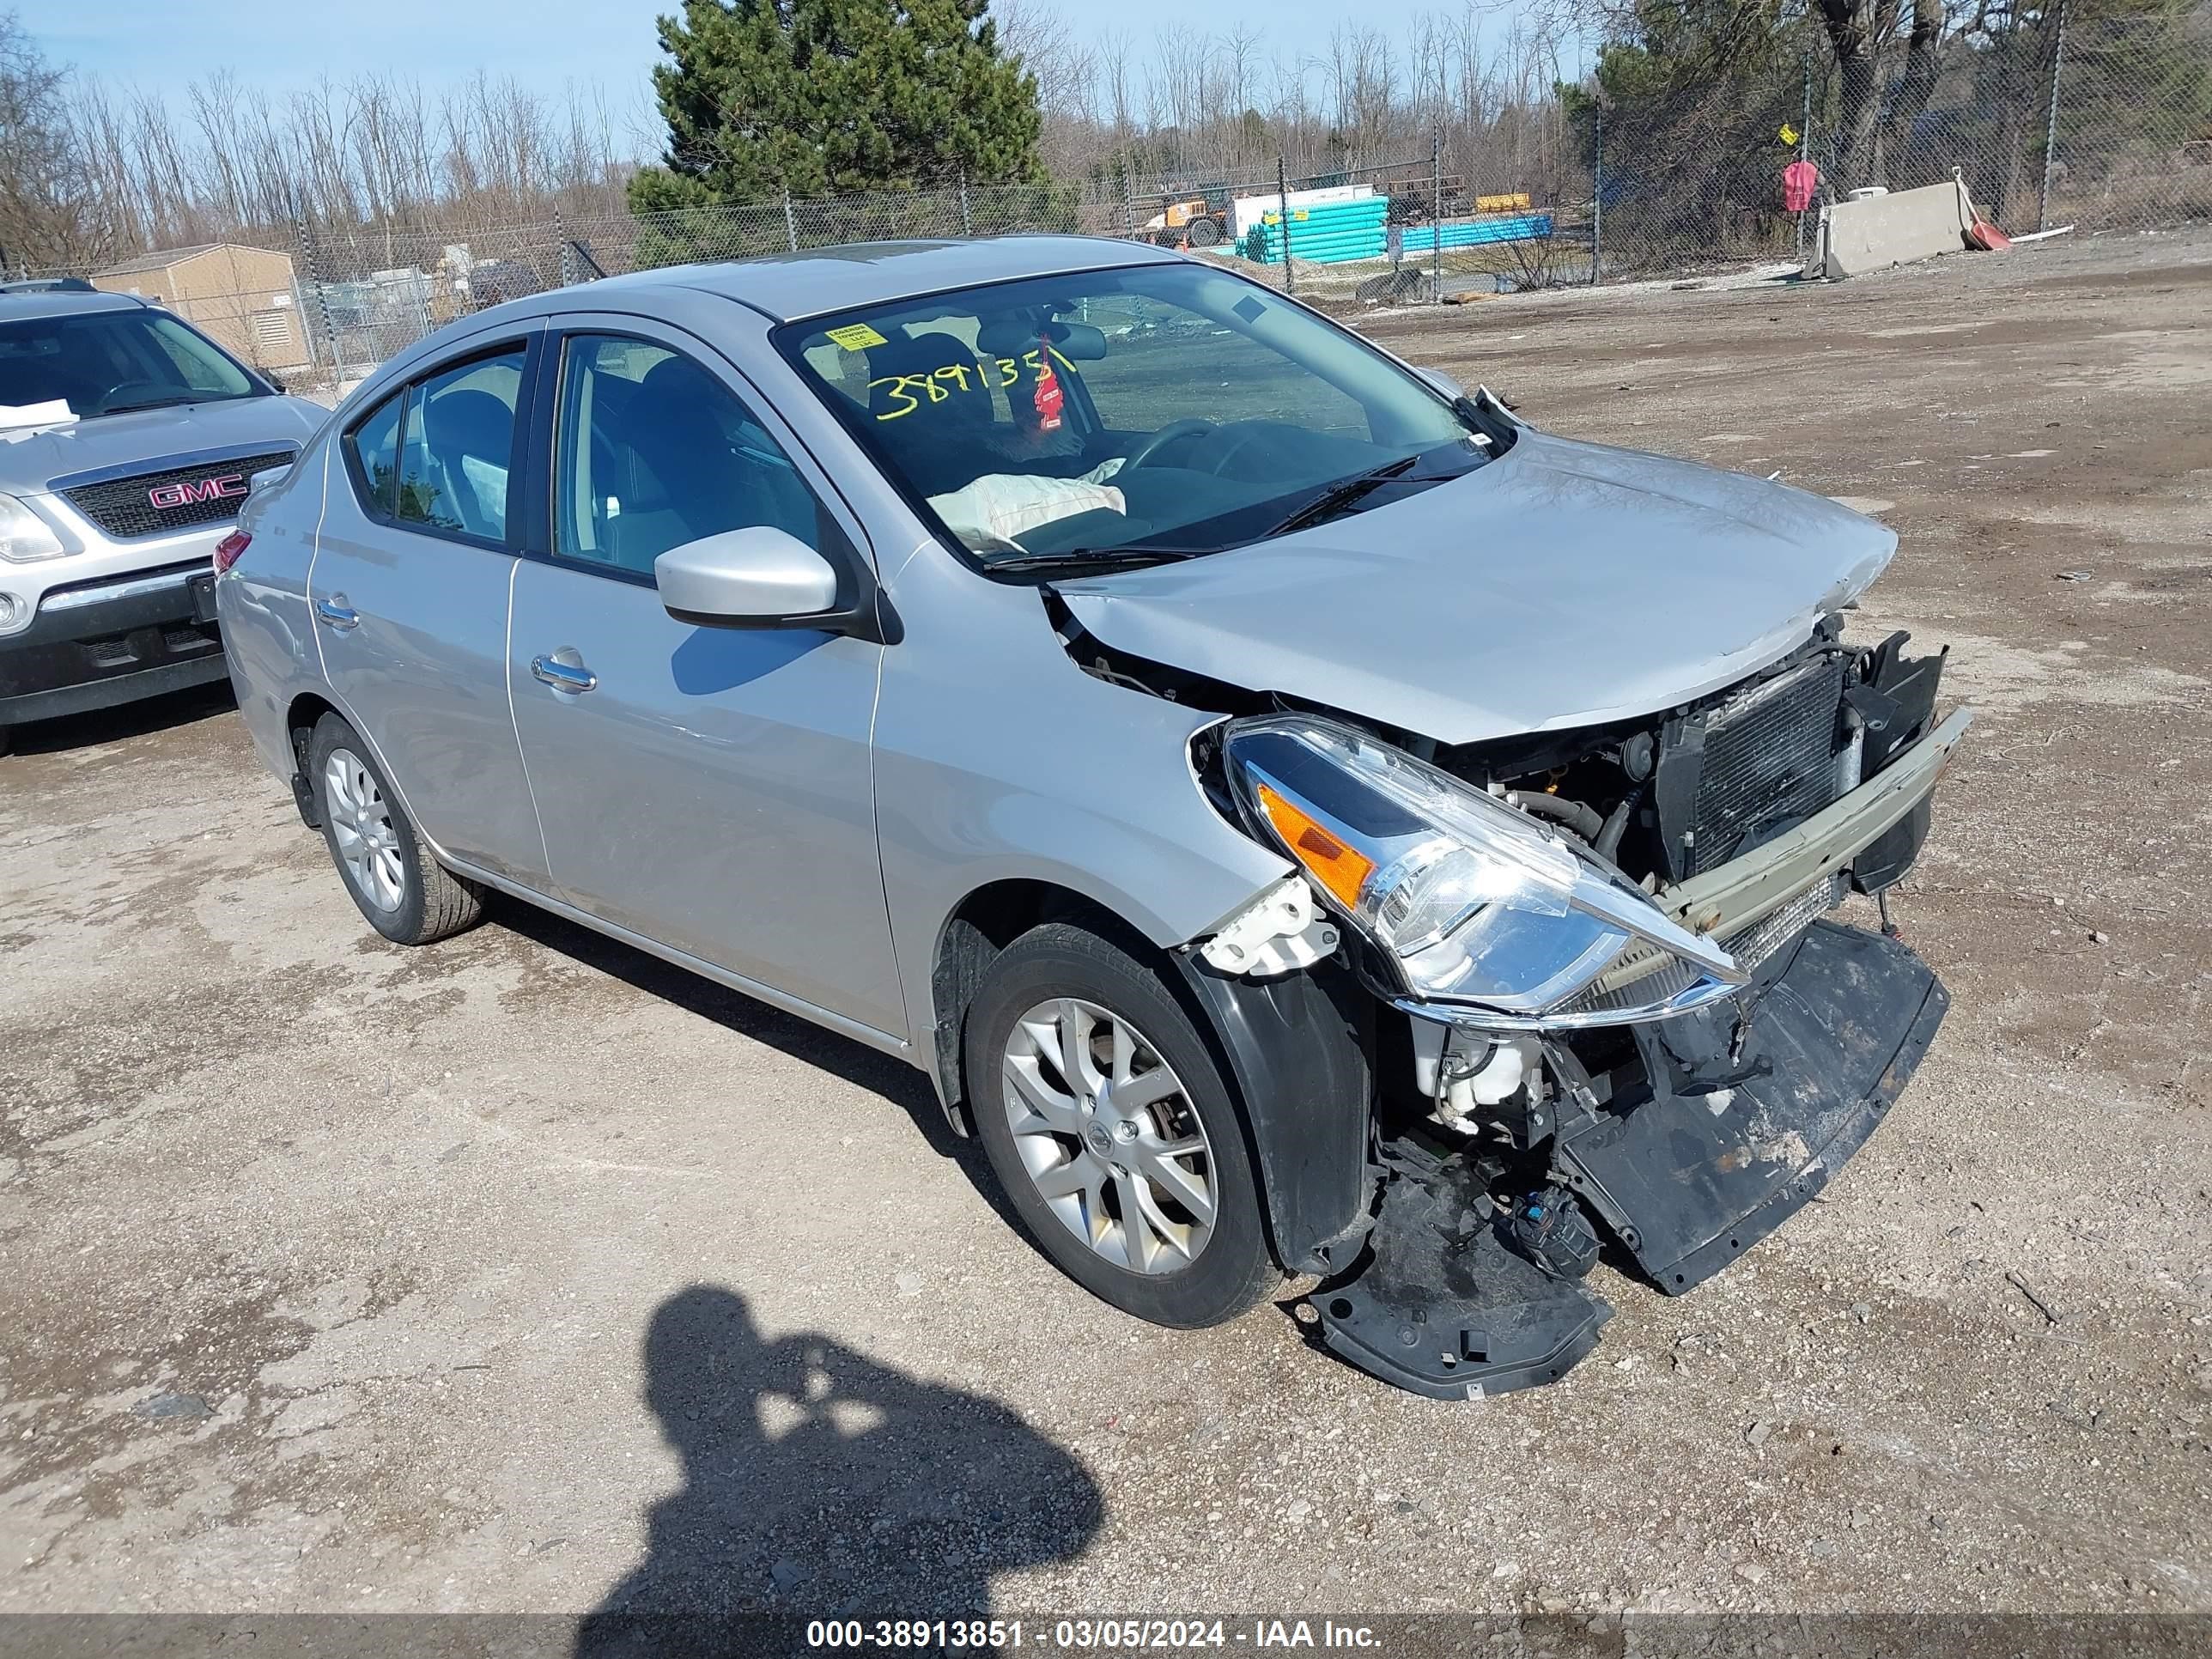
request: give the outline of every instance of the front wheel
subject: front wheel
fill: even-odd
[[[337,714],[325,714],[316,726],[308,746],[308,775],[329,849],[349,894],[366,919],[386,939],[407,945],[429,943],[461,931],[480,919],[483,908],[481,889],[446,870],[429,853],[357,732]]]
[[[967,1018],[965,1067],[978,1133],[998,1178],[1034,1239],[1062,1270],[1109,1304],[1153,1323],[1187,1328],[1218,1324],[1248,1310],[1277,1280],[1261,1227],[1259,1193],[1231,1091],[1199,1030],[1158,975],[1106,940],[1079,927],[1054,923],[1017,939],[993,964]]]

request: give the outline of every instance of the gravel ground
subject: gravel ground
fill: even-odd
[[[506,905],[479,931],[417,952],[373,939],[219,695],[31,731],[0,772],[0,1611],[568,1609],[769,1599],[799,1611],[993,1604],[1003,1610],[2212,1610],[2211,901],[2203,882],[2212,807],[2212,239],[2050,243],[1844,284],[1510,299],[1368,321],[1392,348],[1498,386],[1540,425],[1785,477],[1888,519],[1905,548],[1857,624],[1954,646],[1948,690],[1982,708],[1898,918],[1954,989],[1956,1007],[1911,1091],[1825,1197],[1714,1283],[1678,1301],[1599,1268],[1618,1313],[1595,1356],[1553,1389],[1451,1407],[1401,1395],[1309,1350],[1281,1310],[1182,1335],[1127,1322],[1052,1273],[994,1209],[979,1161],[946,1137],[922,1076],[563,924]]]

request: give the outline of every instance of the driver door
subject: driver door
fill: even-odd
[[[718,354],[684,332],[633,317],[580,314],[556,319],[537,429],[551,434],[550,507],[531,528],[514,583],[507,672],[516,725],[557,892],[588,914],[832,1016],[896,1038],[906,1032],[875,840],[870,746],[881,645],[827,631],[703,628],[675,620],[662,605],[653,568],[658,553],[719,532],[764,524],[787,531],[836,561],[866,557],[864,540],[787,433]]]

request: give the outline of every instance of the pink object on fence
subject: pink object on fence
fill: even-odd
[[[1818,186],[1820,175],[1817,167],[1808,161],[1801,159],[1791,162],[1783,170],[1784,204],[1785,210],[1794,213],[1805,211],[1811,206]]]

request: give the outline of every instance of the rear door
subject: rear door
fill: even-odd
[[[538,324],[463,344],[353,421],[339,441],[344,477],[328,490],[309,591],[326,680],[380,757],[415,820],[436,845],[456,859],[537,888],[544,884],[544,852],[515,736],[507,685],[507,627],[519,532],[523,420],[537,364]]]
[[[860,531],[781,423],[723,356],[681,330],[628,316],[556,318],[539,403],[552,477],[514,585],[509,680],[517,730],[544,824],[550,868],[559,895],[588,913],[831,1014],[894,1036],[906,1030],[876,845],[870,747],[881,645],[823,630],[701,628],[670,617],[655,586],[654,557],[684,543],[730,529],[772,525],[840,562],[866,557]]]

